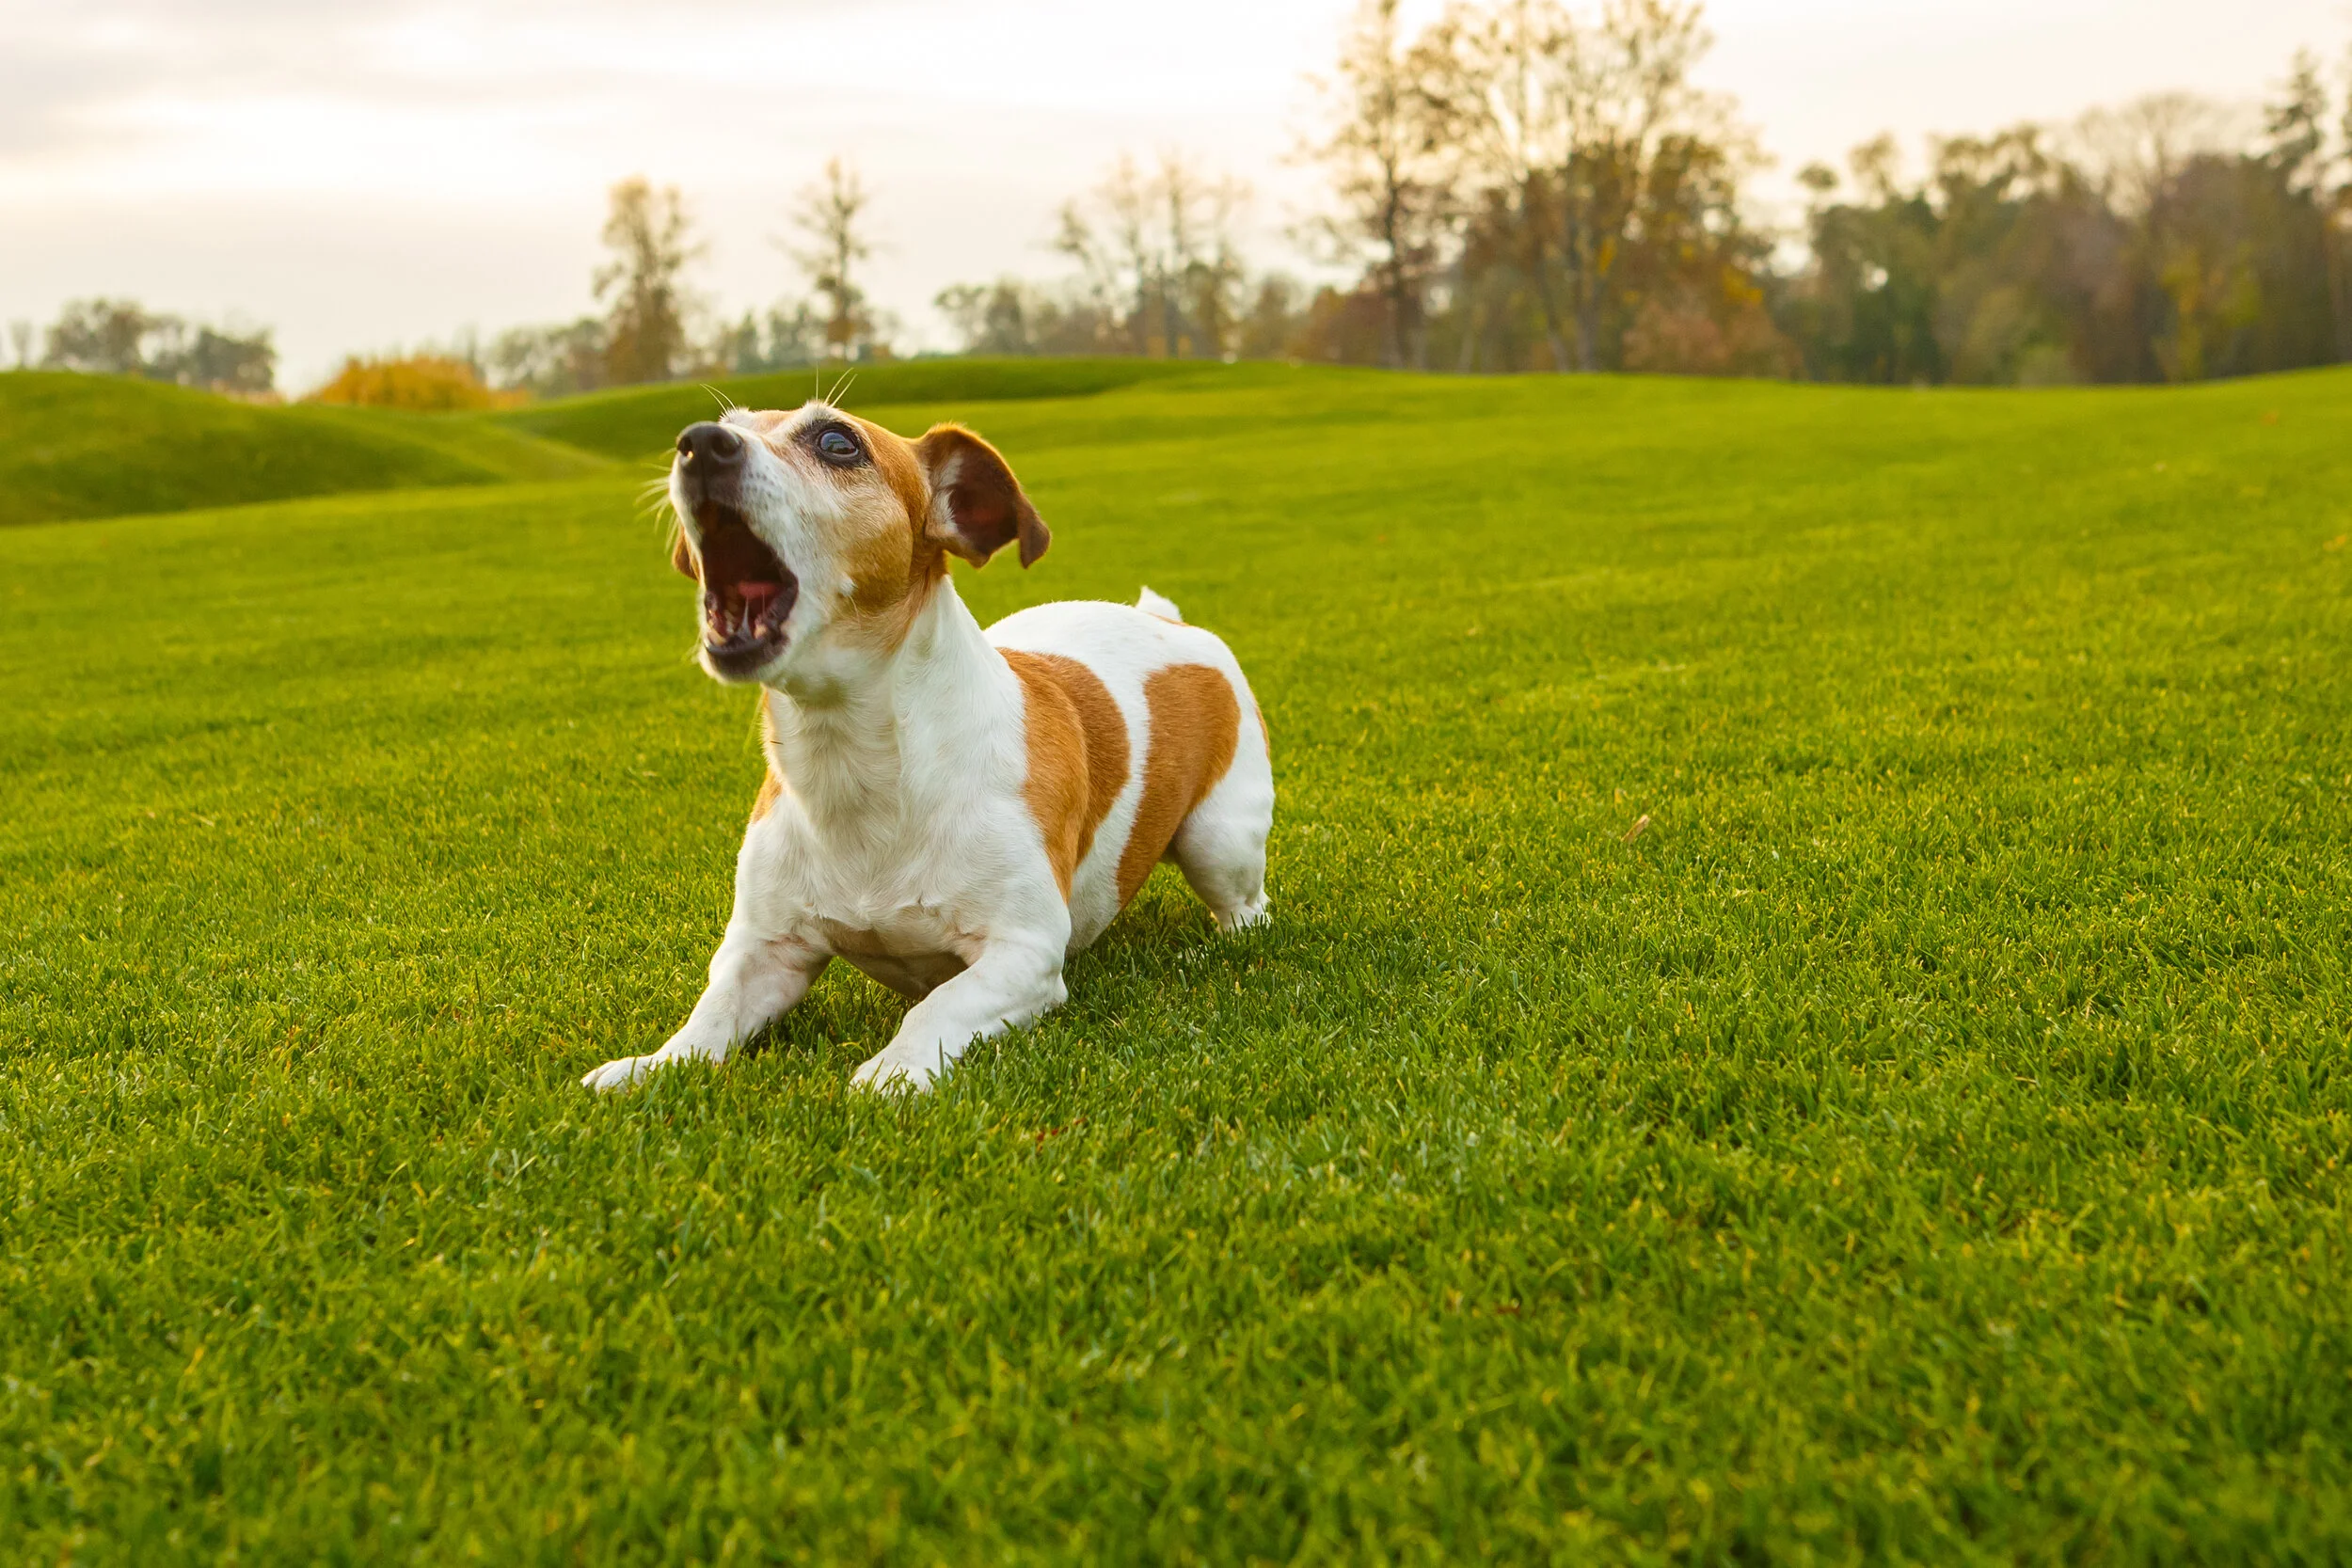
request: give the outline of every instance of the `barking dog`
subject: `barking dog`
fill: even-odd
[[[1034,1019],[1065,1000],[1064,961],[1097,938],[1162,859],[1173,860],[1226,930],[1265,920],[1264,849],[1275,795],[1264,726],[1246,679],[1227,646],[1147,589],[1137,606],[1067,601],[1021,611],[983,631],[955,592],[946,557],[980,563],[1010,546],[1025,568],[1046,550],[1050,533],[996,450],[967,430],[944,424],[913,442],[818,402],[793,412],[733,412],[680,435],[669,491],[683,527],[673,561],[701,586],[701,665],[716,680],[759,686],[768,771],[737,862],[735,908],[704,993],[681,1029],[654,1054],[609,1061],[582,1080],[592,1089],[621,1088],[672,1060],[719,1060],[798,1002],[835,956],[915,1001],[894,1039],[856,1071],[859,1085],[925,1089],[973,1043]]]

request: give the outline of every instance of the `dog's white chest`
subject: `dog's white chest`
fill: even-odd
[[[818,926],[831,951],[879,982],[906,996],[918,1000],[966,969],[967,961],[959,950],[969,945],[946,928],[946,923],[927,911],[911,911],[908,915],[866,925],[822,919]]]

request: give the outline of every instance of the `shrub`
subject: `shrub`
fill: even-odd
[[[512,407],[528,400],[525,393],[496,390],[485,385],[476,369],[465,360],[436,355],[418,355],[382,359],[348,357],[338,375],[312,393],[308,401],[328,404],[400,408],[417,411],[444,412]]]

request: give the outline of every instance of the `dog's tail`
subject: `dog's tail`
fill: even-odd
[[[1145,612],[1173,623],[1183,624],[1183,617],[1180,610],[1173,602],[1146,586],[1142,589],[1136,606]]]

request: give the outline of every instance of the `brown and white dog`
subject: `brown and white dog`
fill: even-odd
[[[1065,1000],[1063,963],[1099,936],[1162,859],[1174,860],[1223,929],[1265,920],[1264,852],[1275,796],[1265,730],[1248,683],[1229,648],[1147,589],[1137,606],[1067,601],[1019,611],[983,631],[953,588],[946,556],[981,563],[1010,545],[1025,567],[1046,550],[1049,532],[997,451],[965,429],[943,424],[913,442],[819,402],[792,412],[733,411],[681,434],[668,490],[683,527],[674,562],[701,585],[702,666],[718,681],[759,685],[768,768],[737,863],[735,908],[704,993],[681,1029],[654,1054],[612,1060],[584,1076],[588,1087],[616,1089],[674,1060],[719,1060],[797,1003],[834,956],[916,1001],[891,1043],[856,1071],[859,1085],[924,1089],[975,1041],[1028,1022]]]

